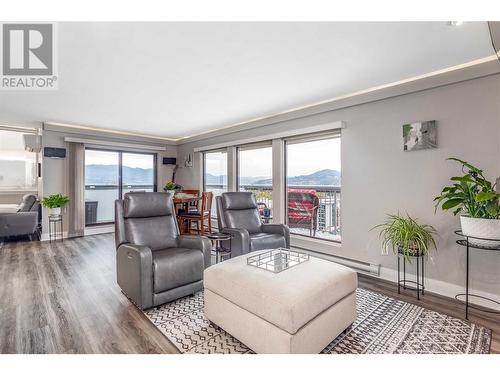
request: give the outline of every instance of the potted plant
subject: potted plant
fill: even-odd
[[[172,194],[173,195],[182,189],[182,186],[173,182],[174,181],[170,181],[166,183],[163,189],[164,191]]]
[[[435,198],[436,204],[435,206],[436,210],[440,207],[444,210],[453,210],[454,215],[461,214],[460,218],[462,233],[466,236],[493,239],[500,239],[500,215],[499,194],[495,191],[496,185],[487,180],[483,173],[483,171],[467,162],[456,158],[450,158],[446,160],[451,160],[460,163],[462,167],[463,175],[459,176],[451,177],[452,185],[445,187],[442,191],[440,195]],[[478,240],[474,238],[470,238],[471,243],[482,246],[493,247],[497,246],[498,242],[492,241]]]
[[[432,226],[425,224],[419,224],[416,219],[412,218],[408,215],[405,217],[399,214],[388,214],[385,222],[376,226],[371,229],[380,229],[379,237],[382,241],[383,254],[388,254],[390,247],[395,254],[400,253],[409,261],[411,256],[422,256],[427,255],[431,246],[437,249],[434,237],[436,231]]]
[[[50,215],[52,216],[56,216],[61,215],[61,209],[65,207],[69,202],[70,201],[69,197],[59,193],[57,194],[53,194],[42,198],[41,203],[43,206],[50,209]]]

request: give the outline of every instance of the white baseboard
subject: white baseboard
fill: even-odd
[[[311,251],[313,255],[330,261],[344,265],[358,272],[369,274],[370,276],[394,283],[397,283],[397,270],[377,265],[371,265],[366,269],[360,266],[360,261],[354,261],[350,262],[346,259],[338,258],[329,254]],[[425,277],[425,290],[442,296],[453,298],[458,294],[465,293],[465,285],[458,285]],[[476,305],[500,311],[500,306],[492,302],[486,300],[475,298],[469,295],[469,302]],[[500,295],[489,293],[471,288],[469,288],[469,294],[477,294],[496,301],[500,301]],[[298,250],[306,251],[308,249],[298,248]],[[375,268],[378,268],[378,272],[375,272]]]
[[[110,224],[112,225],[103,225],[88,227],[85,228],[84,234],[85,236],[90,235],[102,234],[107,233],[114,233],[114,228],[115,230],[114,224]]]
[[[433,293],[452,298],[461,293],[465,293],[465,285],[458,285],[425,277],[425,290]],[[380,267],[380,274],[378,278],[388,281],[397,283],[397,270],[384,267]],[[469,302],[476,305],[500,311],[499,305],[486,300],[475,298],[469,295]],[[482,291],[469,288],[469,294],[475,294],[480,295],[500,302],[500,295],[489,293]]]

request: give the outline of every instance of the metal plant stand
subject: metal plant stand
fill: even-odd
[[[467,236],[464,235],[461,230],[454,231],[454,233],[460,236],[465,237],[465,239],[457,240],[456,243],[462,246],[466,247],[466,277],[465,293],[459,293],[454,298],[460,301],[465,302],[465,319],[468,320],[469,307],[483,312],[494,314],[500,314],[500,311],[485,308],[481,308],[476,306],[470,306],[469,299],[470,296],[481,299],[500,305],[500,302],[483,296],[469,293],[469,280],[470,274],[469,270],[470,260],[470,248],[491,251],[500,251],[500,240]],[[480,240],[490,241],[494,241],[498,243],[498,246],[492,247],[483,246],[475,244],[470,242],[469,238]],[[462,299],[459,297],[465,297],[465,301]]]
[[[406,289],[413,290],[417,292],[417,300],[420,300],[420,294],[425,295],[424,276],[424,255],[420,253],[410,256],[416,259],[416,281],[406,279],[406,258],[402,252],[398,251],[397,259],[398,265],[398,294],[402,293],[401,292],[401,287],[406,290]],[[403,278],[401,279],[400,265],[401,261],[400,259],[401,255],[403,258]],[[407,286],[408,283],[414,286]],[[419,261],[421,262],[421,266],[419,265]]]
[[[63,240],[63,220],[62,215],[49,215],[48,219],[49,223],[49,240],[50,242],[58,240],[59,234],[60,232],[60,239]],[[59,226],[60,231],[58,232],[57,230]]]

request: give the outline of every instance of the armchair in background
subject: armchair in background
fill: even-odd
[[[223,233],[227,233],[232,235],[231,246],[232,255],[236,256],[248,253],[252,251],[282,247],[286,248],[290,248],[290,234],[289,229],[286,225],[280,224],[263,224],[259,212],[255,194],[248,192],[227,192],[216,198],[216,204],[219,230]]]

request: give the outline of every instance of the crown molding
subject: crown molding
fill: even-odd
[[[500,73],[500,64],[495,54],[484,58],[399,81],[378,86],[309,105],[289,110],[273,115],[258,118],[228,126],[218,129],[179,139],[175,144],[179,145],[209,139],[236,132],[260,127],[314,115],[381,100],[457,83]]]

